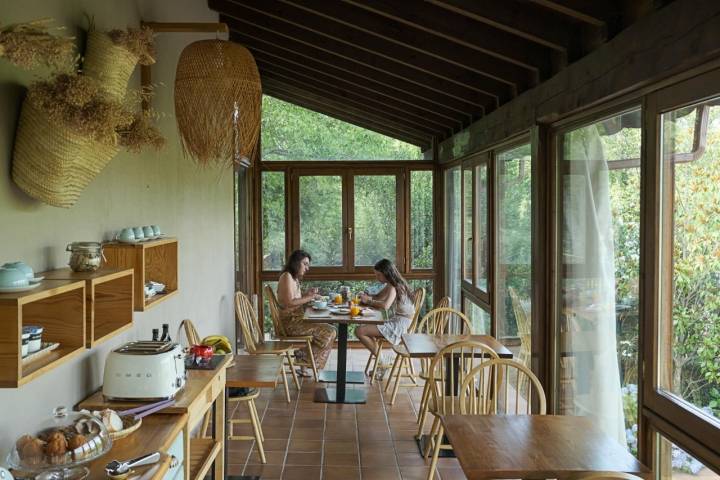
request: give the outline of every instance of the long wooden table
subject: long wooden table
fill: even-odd
[[[334,323],[338,325],[338,346],[337,369],[334,378],[324,377],[320,380],[329,381],[336,381],[336,388],[318,387],[315,391],[314,401],[321,403],[334,403],[357,404],[367,403],[367,392],[363,389],[348,389],[346,383],[348,373],[360,373],[363,384],[365,375],[361,372],[347,372],[347,341],[349,324],[361,324],[380,325],[384,323],[382,312],[371,308],[372,314],[353,317],[348,314],[334,314],[327,310],[318,312],[309,307],[305,309],[304,321],[311,323]]]
[[[626,472],[648,479],[652,477],[650,469],[643,465],[615,440],[604,433],[589,418],[572,416],[536,415],[446,415],[441,418],[442,424],[463,470],[469,480],[500,479],[543,479],[550,478],[565,479],[577,474],[589,472],[610,471]]]
[[[226,367],[233,359],[233,355],[226,355],[213,370],[188,370],[186,385],[175,397],[176,403],[156,414],[143,419],[143,426],[127,438],[139,443],[143,453],[153,452],[145,447],[142,434],[146,421],[152,423],[155,416],[186,417],[183,428],[185,465],[185,480],[201,480],[212,467],[214,480],[224,480],[225,396]],[[104,398],[100,390],[76,405],[78,409],[99,410],[110,408],[116,410],[129,409],[143,404],[145,402],[125,401],[109,401]],[[190,432],[202,421],[204,416],[211,408],[213,419],[213,438],[190,438]],[[89,465],[92,471],[102,472],[102,476],[91,478],[105,478],[104,466],[116,456],[114,445],[109,453]],[[159,479],[163,473],[157,471],[151,476],[142,480]],[[118,459],[129,460],[121,456],[125,452],[118,452]],[[94,466],[95,462],[100,462],[102,468]]]

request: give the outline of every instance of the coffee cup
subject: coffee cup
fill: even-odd
[[[0,288],[10,288],[25,287],[29,285],[29,279],[24,272],[16,268],[0,267]]]
[[[143,240],[145,237],[143,232],[143,228],[138,226],[139,227],[133,227],[134,234],[135,236],[135,240]]]
[[[326,300],[318,299],[313,302],[313,306],[318,309],[322,309],[327,308],[328,303]]]
[[[1,267],[6,268],[12,268],[16,269],[20,271],[29,279],[34,279],[34,274],[33,269],[23,261],[17,261],[13,262],[6,263]]]
[[[144,236],[146,239],[150,239],[155,237],[154,231],[153,231],[152,227],[148,226],[143,226],[142,228]]]
[[[117,236],[117,240],[125,242],[131,242],[135,241],[135,237],[134,230],[131,228],[123,228]]]

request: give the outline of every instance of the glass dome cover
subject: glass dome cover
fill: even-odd
[[[87,476],[87,468],[78,467],[103,455],[109,451],[112,445],[112,441],[106,428],[100,419],[85,413],[69,411],[64,407],[58,407],[53,410],[53,416],[41,424],[39,430],[34,434],[26,434],[18,438],[7,459],[8,465],[14,469],[29,472],[56,471],[56,475],[49,476],[48,478],[78,479]]]

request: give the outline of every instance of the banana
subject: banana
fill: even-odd
[[[201,343],[204,345],[207,345],[213,347],[213,351],[218,354],[226,354],[231,352],[232,348],[229,340],[227,337],[220,335],[212,335],[204,338]]]

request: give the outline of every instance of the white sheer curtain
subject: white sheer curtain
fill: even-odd
[[[460,258],[461,240],[460,236],[461,208],[461,184],[460,167],[454,167],[445,171],[445,219],[446,223],[445,236],[445,240],[446,256],[445,260],[446,278],[446,290],[452,298],[452,306],[458,309],[461,309],[461,294],[460,290],[461,270]]]
[[[619,371],[617,356],[615,295],[615,259],[608,168],[597,126],[591,125],[565,134],[563,140],[562,185],[563,192],[562,257],[563,261],[561,343],[561,383],[565,381],[567,387],[561,395],[561,408],[565,413],[592,417],[597,425],[622,444],[626,445]]]

